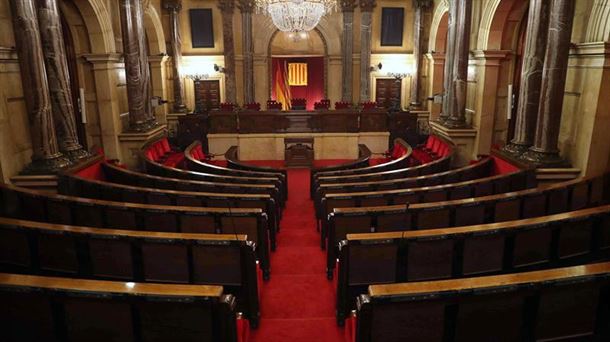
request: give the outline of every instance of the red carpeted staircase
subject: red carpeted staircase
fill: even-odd
[[[316,231],[313,203],[309,198],[309,169],[288,169],[289,197],[281,223],[281,230],[279,234],[277,251],[272,253],[271,266],[271,280],[262,285],[261,294],[261,319],[259,328],[252,331],[251,342],[329,342],[344,341],[343,330],[336,325],[335,316],[335,292],[334,283],[326,279],[325,253],[319,248],[319,235]]]

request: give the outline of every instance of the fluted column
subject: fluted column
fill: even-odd
[[[422,62],[422,46],[423,24],[423,12],[432,5],[430,0],[413,0],[414,15],[413,28],[413,47],[414,73],[411,78],[410,107],[413,109],[418,109],[421,107],[420,96],[421,62]]]
[[[526,37],[519,92],[515,123],[515,131],[514,136],[510,143],[505,146],[503,150],[516,155],[522,155],[533,143],[536,126],[536,121],[540,99],[540,91],[547,39],[550,6],[551,2],[547,0],[530,0]]]
[[[44,58],[34,0],[10,0],[17,51],[19,58],[24,98],[29,115],[29,122],[33,153],[32,158],[32,163],[22,171],[27,174],[36,174],[54,172],[71,163],[61,154],[57,143],[52,111],[52,107],[44,62]]]
[[[342,48],[341,50],[342,54],[341,60],[342,64],[342,101],[350,103],[353,101],[353,21],[354,9],[356,6],[355,0],[341,0],[341,6],[343,17]]]
[[[453,93],[451,99],[449,111],[449,116],[444,124],[450,128],[462,128],[466,126],[465,110],[466,108],[467,76],[469,55],[470,33],[472,10],[472,0],[454,0],[457,4],[457,15],[455,25],[455,49],[453,59],[453,78],[451,86]]]
[[[360,102],[365,102],[370,101],[371,96],[370,92],[371,88],[370,83],[371,46],[372,32],[372,11],[376,5],[375,0],[360,0],[361,16],[361,28],[360,37],[361,41],[360,52]]]
[[[56,131],[60,152],[73,161],[88,157],[89,153],[84,150],[78,139],[76,124],[76,118],[72,94],[61,22],[58,7],[56,0],[38,0],[38,19],[40,28],[43,52],[45,59],[45,64],[50,92],[54,124]]]
[[[223,37],[224,52],[225,84],[225,92],[226,102],[231,103],[236,103],[236,91],[235,68],[235,52],[234,47],[233,26],[234,0],[220,0],[218,6],[222,15]]]
[[[570,43],[575,5],[573,0],[553,0],[551,7],[548,34],[542,78],[542,82],[534,145],[522,156],[526,160],[541,166],[557,166],[565,163],[559,155],[558,142],[567,72]]]
[[[120,14],[126,79],[129,114],[129,124],[128,131],[139,132],[146,131],[158,125],[151,107],[151,94],[150,77],[146,47],[144,39],[145,35],[143,23],[143,12],[141,0],[120,0]]]
[[[173,112],[180,113],[186,112],[186,107],[184,103],[185,99],[185,93],[182,72],[181,73],[182,61],[182,44],[180,30],[180,13],[182,6],[181,0],[164,0],[163,7],[169,12],[170,36],[170,45],[172,61],[173,85]]]
[[[455,53],[456,22],[457,18],[457,0],[449,1],[448,22],[448,28],[447,35],[445,61],[443,77],[443,87],[444,89],[442,106],[441,111],[439,116],[439,120],[441,123],[446,121],[449,117],[451,104],[454,96],[452,87],[453,71],[453,57]]]
[[[255,100],[254,75],[253,59],[254,53],[252,31],[252,14],[254,7],[254,0],[238,0],[238,6],[241,12],[242,26],[242,43],[243,65],[244,98],[244,104],[249,103],[253,103]]]

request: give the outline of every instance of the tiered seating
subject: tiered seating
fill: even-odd
[[[145,144],[140,153],[146,172],[157,176],[174,178],[215,182],[231,183],[254,184],[270,184],[275,186],[281,191],[282,195],[281,203],[283,204],[286,197],[282,180],[277,177],[272,176],[268,177],[253,176],[251,177],[227,175],[188,171],[165,165],[154,160],[148,158],[150,148],[164,137]],[[184,154],[182,154],[182,160],[176,166],[182,165],[184,158]]]
[[[258,325],[259,307],[256,262],[254,246],[246,240],[246,235],[184,234],[131,231],[72,226],[0,218],[0,271],[4,272],[73,277],[84,279],[111,280],[142,282],[220,285],[228,292],[237,295],[237,311],[243,312],[253,326]]]
[[[536,187],[535,169],[518,170],[515,172],[459,181],[454,183],[445,183],[441,180],[450,181],[454,176],[466,178],[477,174],[471,173],[472,168],[465,169],[458,169],[448,173],[442,173],[407,179],[400,182],[389,182],[371,182],[352,186],[346,185],[345,192],[332,193],[333,188],[320,188],[316,195],[316,204],[317,216],[323,226],[329,215],[335,208],[348,207],[395,205],[445,201],[503,193]],[[386,188],[393,188],[396,190],[382,190]],[[432,185],[439,182],[439,185]]]
[[[452,149],[447,143],[447,142],[435,135],[430,135],[427,139],[424,145],[414,148],[412,155],[418,162],[423,164],[431,162],[431,161],[445,157],[450,154]]]
[[[37,191],[23,189],[0,183],[0,216],[52,223],[108,228],[163,232],[222,234],[244,234],[257,245],[257,253],[265,280],[269,278],[270,272],[269,242],[267,216],[261,209],[234,208],[209,208],[151,205],[87,199],[62,195],[55,195]]]
[[[270,242],[272,250],[275,250],[277,229],[279,225],[280,207],[268,194],[252,194],[226,193],[222,194],[201,192],[187,191],[164,190],[119,184],[103,181],[107,178],[104,173],[97,178],[88,178],[78,175],[79,167],[59,174],[58,193],[65,195],[111,201],[160,205],[204,207],[247,208],[258,208],[264,211],[268,217]],[[100,157],[92,160],[96,164],[101,162]],[[102,174],[104,169],[100,168]]]
[[[228,168],[212,164],[208,162],[209,158],[202,150],[202,146],[200,141],[195,141],[185,149],[184,153],[185,157],[185,168],[192,171],[214,174],[241,177],[255,177],[277,178],[281,185],[281,189],[286,197],[288,193],[287,184],[288,180],[286,171],[277,169],[268,169],[264,171],[254,170],[249,170]]]
[[[318,179],[322,177],[339,176],[365,174],[376,172],[381,172],[406,167],[409,165],[409,159],[412,149],[404,140],[396,138],[392,152],[393,158],[387,162],[371,166],[362,167],[336,170],[312,170],[312,177],[313,180],[310,185],[312,197],[315,192],[318,183]]]
[[[368,294],[358,297],[357,326],[354,341],[382,341],[386,342],[415,341],[553,341],[561,340],[580,341],[606,341],[610,339],[609,319],[610,305],[610,262],[565,268],[506,275],[406,284],[377,285],[369,287]]]
[[[338,243],[346,238],[347,234],[377,232],[403,231],[462,226],[522,219],[588,208],[607,203],[610,199],[610,173],[606,175],[561,183],[543,188],[537,188],[489,196],[450,201],[415,204],[408,207],[404,205],[354,208],[339,208],[329,215],[327,259],[327,277],[332,278],[337,256]]]
[[[179,167],[182,163],[184,159],[184,154],[177,150],[171,148],[169,143],[166,137],[163,137],[147,145],[144,150],[143,153],[146,159],[156,163],[170,167]]]
[[[238,336],[244,336],[243,328],[238,330],[238,321],[235,309],[235,297],[225,294],[222,286],[186,285],[168,285],[116,282],[6,274],[0,274],[0,318],[3,322],[2,341],[206,341],[238,341]]]
[[[338,165],[334,165],[321,167],[315,167],[310,170],[310,185],[311,189],[314,189],[314,175],[325,172],[344,170],[360,168],[367,167],[369,163],[372,153],[365,144],[359,144],[359,156],[356,160],[344,163]]]
[[[454,228],[400,232],[365,234],[351,234],[342,242],[338,265],[337,306],[337,317],[340,324],[355,307],[355,297],[366,292],[369,285],[487,275],[551,268],[610,259],[610,204],[593,208],[535,218]]]
[[[224,155],[227,162],[228,167],[232,169],[239,170],[253,171],[260,172],[264,172],[281,173],[286,181],[286,184],[288,178],[286,170],[278,169],[269,167],[253,165],[245,163],[240,161],[238,157],[238,146],[231,146]]]

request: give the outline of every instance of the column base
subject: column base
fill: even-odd
[[[186,105],[182,104],[178,105],[174,105],[173,108],[173,113],[187,113],[188,111]]]
[[[452,162],[453,166],[458,167],[466,165],[476,157],[475,142],[477,135],[477,130],[472,128],[449,128],[441,123],[435,121],[430,123],[430,125],[432,132],[452,142],[456,145],[456,149]]]
[[[551,167],[555,168],[558,167],[566,167],[570,164],[560,156],[558,152],[546,152],[538,151],[532,148],[531,148],[519,158],[525,161],[538,167],[550,168]]]
[[[468,127],[465,121],[461,120],[457,120],[452,118],[448,118],[443,124],[445,126],[449,128],[457,129],[468,128]]]
[[[530,145],[520,144],[510,142],[501,149],[502,151],[510,154],[516,157],[520,157],[521,156],[529,150]]]
[[[44,159],[40,159],[34,160],[21,171],[19,175],[44,175],[53,174],[62,169],[72,165],[69,159],[67,159],[62,153],[58,153],[50,158]]]
[[[159,124],[156,120],[156,118],[154,119],[150,119],[146,121],[135,123],[130,123],[129,126],[125,132],[126,133],[141,133],[146,132],[159,126]]]
[[[146,142],[155,137],[160,135],[165,134],[166,126],[164,125],[158,125],[158,126],[143,132],[126,132],[119,134],[118,138],[121,150],[122,159],[121,162],[127,165],[129,168],[136,169],[140,166],[139,154],[142,147]]]
[[[83,159],[90,157],[91,155],[89,152],[84,149],[79,145],[78,147],[68,150],[62,150],[63,155],[69,159],[72,163],[75,163]]]

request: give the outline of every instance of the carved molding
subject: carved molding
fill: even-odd
[[[361,9],[362,12],[372,12],[373,10],[376,6],[376,1],[374,0],[359,0],[359,5]]]

